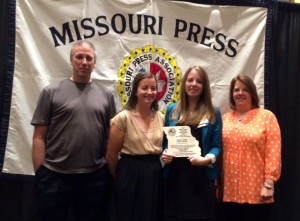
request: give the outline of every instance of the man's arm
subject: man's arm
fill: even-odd
[[[36,172],[38,168],[42,165],[45,159],[45,142],[48,128],[47,126],[37,125],[36,124],[34,131],[33,137],[32,156],[34,171]]]

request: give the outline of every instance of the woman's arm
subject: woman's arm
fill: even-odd
[[[216,109],[216,121],[214,125],[213,126],[213,133],[212,133],[210,141],[211,141],[209,150],[208,154],[211,154],[217,157],[219,156],[221,152],[222,142],[222,117],[219,109]]]
[[[271,112],[267,110],[264,111],[268,114],[265,121],[266,129],[266,136],[265,159],[264,158],[265,167],[264,182],[261,191],[261,195],[262,199],[268,199],[274,196],[274,185],[276,181],[280,178],[281,172],[281,133],[280,128],[275,115]]]
[[[117,165],[119,158],[119,153],[122,148],[124,141],[125,135],[126,134],[122,131],[113,123],[110,128],[108,143],[107,152],[106,157],[110,171],[113,177],[116,178],[116,171]]]
[[[266,140],[265,155],[264,153],[265,159],[264,158],[265,168],[265,181],[271,183],[269,184],[273,184],[271,182],[272,179],[273,183],[277,181],[280,177],[281,173],[281,133],[279,125],[275,116],[272,112],[265,110],[268,113],[266,121],[265,119],[266,131]]]
[[[216,120],[214,124],[209,124],[210,130],[209,128],[210,132],[207,135],[207,141],[206,138],[203,145],[207,145],[209,148],[207,153],[204,157],[200,156],[196,157],[190,157],[189,159],[192,165],[203,166],[207,166],[211,167],[214,162],[215,164],[216,158],[220,155],[221,151],[222,139],[222,119],[220,111],[216,107],[215,114]]]

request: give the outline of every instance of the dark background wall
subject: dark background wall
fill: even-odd
[[[235,0],[215,1],[198,1],[194,0],[189,2],[208,4],[258,6],[263,6],[268,7],[268,19],[266,39],[265,70],[265,107],[275,113],[278,119],[282,133],[282,174],[281,178],[275,187],[275,203],[270,220],[279,221],[296,221],[300,220],[300,212],[299,208],[300,202],[300,174],[299,176],[300,165],[300,78],[300,5],[274,1],[239,1]],[[0,168],[2,169],[5,150],[7,133],[9,120],[10,101],[13,79],[14,64],[15,20],[15,0],[1,0],[0,3]],[[28,176],[6,174],[0,173],[0,220],[7,221],[30,221],[34,220],[32,211],[33,205],[33,181],[34,177]]]

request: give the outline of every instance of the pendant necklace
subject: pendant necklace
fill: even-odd
[[[238,122],[241,122],[246,116],[248,112],[249,111],[246,112],[242,114],[239,114],[237,111],[237,116]]]

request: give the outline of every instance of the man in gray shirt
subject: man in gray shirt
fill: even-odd
[[[32,156],[35,173],[36,207],[36,216],[42,220],[56,221],[67,220],[68,211],[73,208],[75,220],[90,221],[95,220],[99,221],[104,220],[108,202],[108,184],[110,176],[106,163],[105,156],[110,123],[110,119],[115,115],[116,111],[113,95],[104,88],[92,81],[91,74],[96,64],[96,53],[94,45],[88,41],[84,40],[74,43],[70,53],[70,59],[73,73],[70,78],[50,85],[44,88],[40,96],[31,124],[35,126],[33,138]]]

